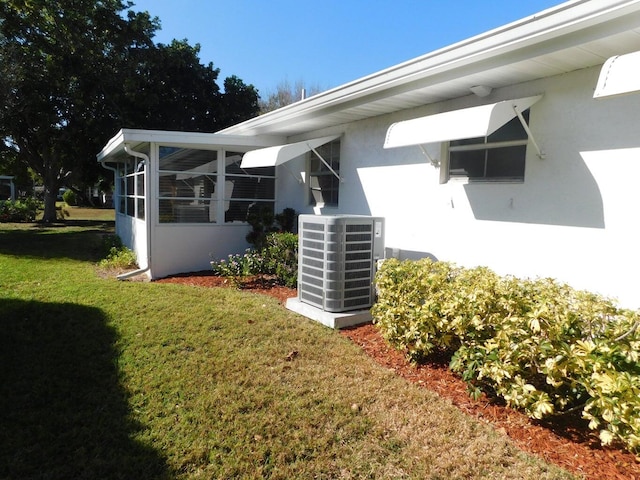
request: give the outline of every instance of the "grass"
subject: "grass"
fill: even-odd
[[[506,437],[469,417],[430,392],[410,384],[375,363],[338,333],[287,311],[273,299],[244,291],[101,279],[96,272],[101,234],[112,230],[113,222],[76,210],[64,226],[0,224],[0,479],[70,478],[85,479],[149,478],[274,478],[561,479],[571,475],[519,451]]]

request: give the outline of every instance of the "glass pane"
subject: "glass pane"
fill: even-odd
[[[327,175],[312,175],[310,178],[310,186],[312,194],[312,204],[316,205],[319,204],[323,204],[329,206],[337,206],[338,202],[339,181],[332,173]]]
[[[474,145],[479,144],[484,144],[485,138],[486,137],[474,137],[476,138],[472,138],[453,140],[450,142],[450,146]]]
[[[338,140],[322,145],[315,150],[320,154],[327,164],[329,164],[334,171],[339,172],[340,164],[340,141]],[[315,152],[311,152],[311,172],[327,172],[331,171],[327,167],[318,157]]]
[[[126,192],[122,194],[129,195],[134,195],[134,176],[130,176],[126,177]]]
[[[129,216],[134,216],[134,211],[135,213],[134,206],[135,208],[134,198],[132,197],[126,197],[126,214]]]
[[[503,141],[528,139],[528,136],[518,117],[516,117],[487,137],[487,142],[490,143]],[[529,116],[529,110],[526,110],[523,115],[528,124]]]
[[[274,202],[261,202],[247,201],[231,200],[225,203],[225,207],[228,202],[228,208],[226,208],[225,217],[225,222],[245,222],[249,213],[253,211],[265,208],[269,208],[273,213],[274,207]]]
[[[227,176],[225,196],[229,198],[260,199],[273,200],[275,197],[275,178],[270,178],[239,176]]]
[[[187,173],[166,173],[160,172],[159,177],[159,197],[176,197],[199,198],[211,198],[215,195],[216,177],[208,175],[195,175]]]
[[[450,152],[449,165],[449,176],[456,177],[481,178],[485,176],[485,157],[487,150],[474,150],[466,151]]]
[[[159,219],[160,223],[206,223],[215,222],[216,207],[216,203],[209,200],[183,200],[159,199]]]
[[[118,212],[123,214],[126,213],[125,210],[125,197],[123,196],[118,196],[117,199],[117,204]]]
[[[118,180],[118,194],[121,195],[125,195],[125,177],[120,177]]]
[[[140,196],[144,196],[145,193],[144,188],[144,173],[143,173],[136,175],[136,189],[137,187],[136,195]]]
[[[492,178],[509,178],[524,179],[525,166],[526,146],[513,146],[515,147],[498,148],[489,150],[487,165],[487,177]]]
[[[241,171],[240,166],[242,160],[243,154],[237,152],[225,151],[225,165],[226,171],[228,174],[231,170],[235,173],[243,172]]]
[[[159,169],[162,170],[207,173],[213,174],[217,173],[217,151],[200,150],[161,146],[160,149],[160,156]]]
[[[248,174],[253,175],[260,176],[275,177],[275,167],[261,167],[257,168],[253,168],[245,169]]]
[[[145,203],[144,199],[137,198],[136,202],[137,204],[136,215],[138,219],[144,219],[145,217]]]

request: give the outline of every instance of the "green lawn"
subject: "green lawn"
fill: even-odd
[[[567,474],[517,450],[505,436],[468,417],[439,397],[405,381],[378,365],[338,333],[288,311],[271,298],[232,289],[209,289],[169,284],[119,281],[101,278],[96,272],[101,235],[114,227],[109,218],[94,217],[78,208],[64,226],[0,224],[0,479],[279,478],[551,479],[572,478]]]

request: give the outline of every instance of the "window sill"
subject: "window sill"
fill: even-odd
[[[460,184],[523,184],[525,179],[515,178],[497,178],[477,179],[462,177],[457,177],[453,178],[450,178],[443,183]]]

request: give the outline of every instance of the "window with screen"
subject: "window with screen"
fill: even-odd
[[[525,173],[525,163],[528,135],[518,117],[514,117],[513,119],[487,137],[483,137],[450,141],[448,148],[448,178],[462,178],[472,182],[523,182]],[[523,111],[523,118],[529,123],[529,110]]]
[[[340,140],[335,140],[319,147],[313,151],[309,152],[309,177],[310,199],[311,205],[321,207],[337,207],[339,198],[339,189],[340,181],[338,177],[340,169]]]

